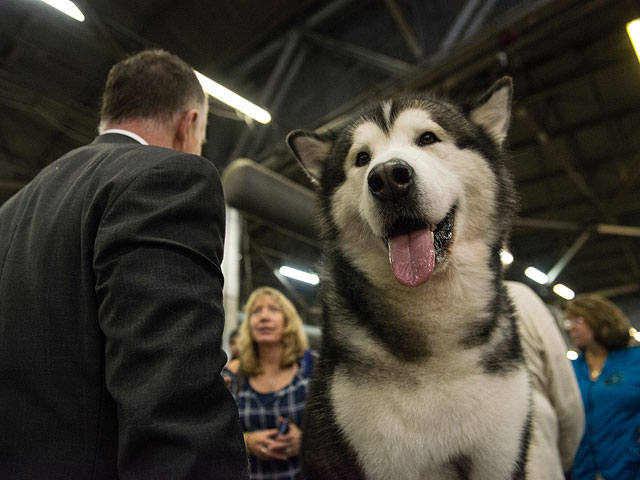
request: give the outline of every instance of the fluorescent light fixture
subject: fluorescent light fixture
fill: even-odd
[[[82,22],[86,19],[84,15],[74,3],[68,0],[40,0],[43,2],[55,8],[78,21]]]
[[[283,276],[297,280],[314,285],[317,285],[319,282],[319,278],[317,274],[303,271],[291,267],[285,266],[281,266],[279,271]]]
[[[569,360],[575,360],[577,359],[579,355],[576,351],[572,350],[568,350],[570,351],[567,351],[566,355]]]
[[[548,280],[547,275],[534,267],[530,266],[525,269],[524,272],[526,276],[540,284],[546,284]]]
[[[560,296],[565,299],[570,300],[574,298],[575,297],[575,293],[568,287],[562,284],[557,284],[553,286],[553,291]]]
[[[513,263],[514,259],[513,255],[508,251],[503,249],[502,251],[501,249],[500,255],[501,261],[503,265],[509,265]]]
[[[626,28],[639,61],[640,61],[640,18],[627,23]]]
[[[261,123],[266,124],[271,121],[271,115],[265,110],[252,103],[200,73],[196,71],[195,73],[205,92],[210,95]]]

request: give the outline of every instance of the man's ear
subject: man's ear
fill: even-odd
[[[197,122],[200,114],[197,108],[192,108],[185,111],[179,118],[175,135],[175,140],[178,147],[177,150],[184,151],[183,147],[190,137],[194,135],[195,130],[197,127]]]

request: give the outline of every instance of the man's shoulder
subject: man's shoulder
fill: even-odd
[[[206,158],[196,155],[185,153],[180,151],[162,147],[135,143],[110,144],[100,143],[93,143],[85,147],[88,156],[93,154],[104,157],[108,164],[123,162],[130,162],[132,168],[145,169],[164,163],[171,163],[171,161],[187,161],[189,164],[200,165],[204,168],[212,168],[213,164]]]
[[[124,180],[144,174],[157,168],[169,171],[183,171],[197,172],[207,176],[219,176],[219,172],[211,161],[203,157],[166,148],[135,143],[99,143],[95,142],[70,152],[59,160],[63,162],[77,163],[77,168],[88,170],[103,177],[115,180]]]

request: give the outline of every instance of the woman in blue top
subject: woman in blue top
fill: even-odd
[[[640,480],[640,348],[629,347],[630,339],[629,332],[630,324],[623,312],[613,303],[598,295],[579,295],[567,304],[565,311],[569,333],[573,343],[582,352],[573,364],[581,392],[586,414],[586,429],[574,461],[573,480]]]
[[[308,347],[308,341],[304,332],[302,322],[293,304],[280,292],[269,287],[261,287],[252,292],[245,306],[245,320],[239,328],[238,343],[240,353],[239,366],[230,364],[228,368],[232,371],[231,390],[238,404],[247,452],[250,456],[251,479],[300,480],[300,438],[312,362]],[[288,425],[285,434],[278,429],[285,418]]]

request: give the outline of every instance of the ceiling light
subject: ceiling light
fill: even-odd
[[[526,268],[524,272],[526,276],[540,284],[546,284],[548,280],[547,275],[534,267],[531,266]]]
[[[514,259],[513,255],[508,251],[503,249],[502,251],[501,249],[500,255],[501,261],[503,265],[509,265],[513,263]]]
[[[557,284],[553,286],[553,291],[560,296],[565,299],[570,300],[574,298],[575,297],[575,293],[568,287],[562,284]]]
[[[78,21],[83,22],[85,19],[85,17],[76,5],[72,2],[68,0],[40,0],[45,3],[55,8]]]
[[[210,95],[250,117],[261,123],[266,124],[271,121],[271,115],[265,110],[252,103],[200,73],[196,71],[196,75],[204,91]]]
[[[640,18],[627,23],[626,27],[627,31],[639,60],[640,62]]]
[[[283,276],[297,280],[314,285],[317,285],[319,282],[319,278],[317,274],[303,271],[291,267],[285,266],[281,266],[279,271]]]
[[[570,351],[567,351],[566,355],[569,360],[576,360],[579,356],[579,355],[576,351],[572,350],[568,350]]]
[[[637,332],[634,336],[633,338],[638,342],[640,342],[640,332]]]
[[[629,335],[632,337],[634,337],[638,332],[636,328],[632,327],[630,328],[629,329]]]

